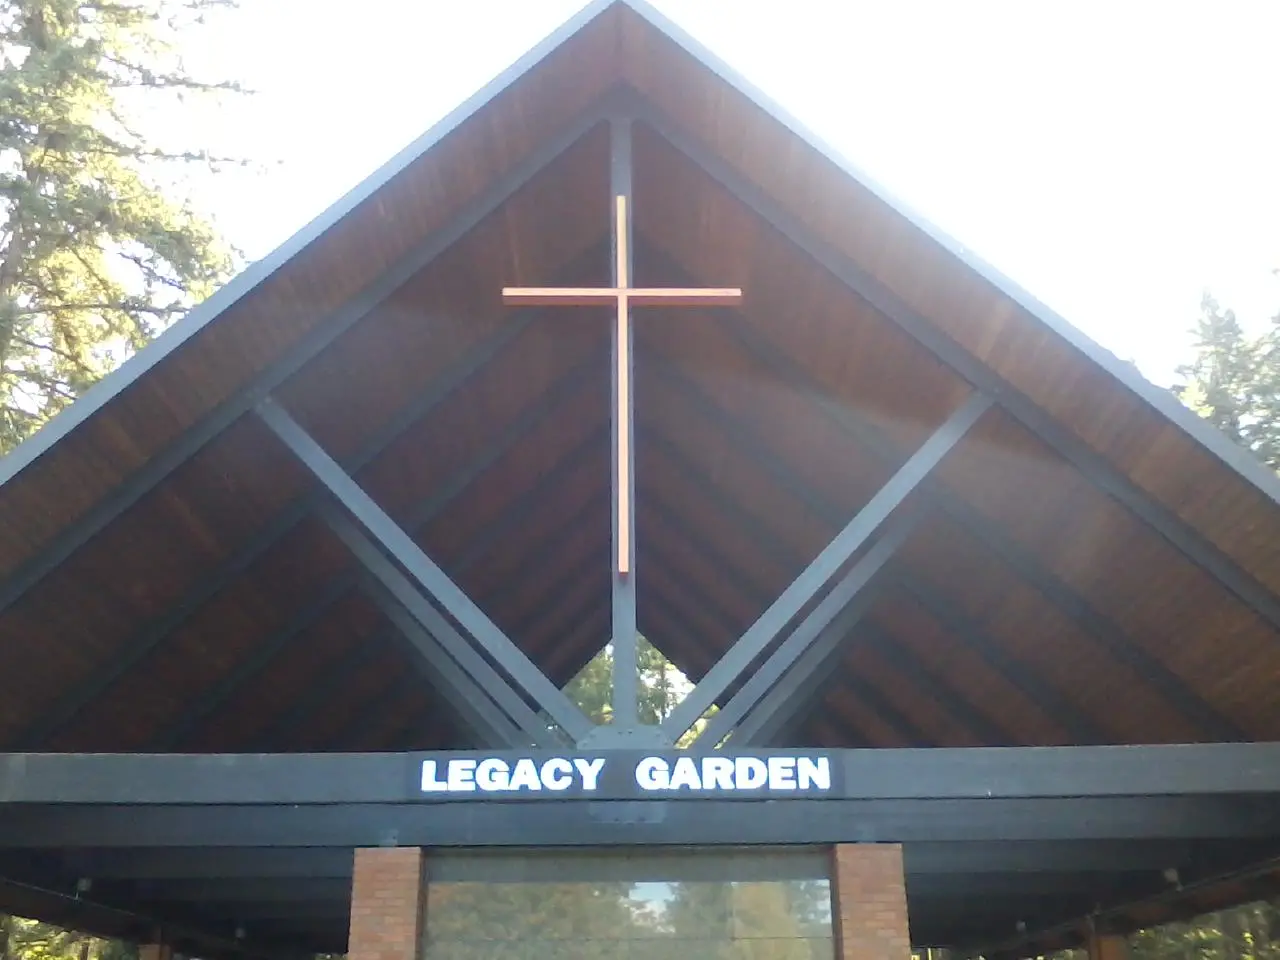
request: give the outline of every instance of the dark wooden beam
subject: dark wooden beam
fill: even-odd
[[[799,221],[725,163],[669,125],[645,103],[635,103],[635,115],[740,200],[782,236],[909,335],[978,390],[998,400],[1002,408],[1049,445],[1099,487],[1141,519],[1280,631],[1280,600],[1226,554],[1131,481],[1105,459],[1079,441],[1028,398],[948,338],[855,263],[818,241]],[[1043,570],[1037,587],[1106,645],[1117,659],[1132,667],[1190,719],[1212,735],[1222,740],[1246,740],[1251,734],[1188,688],[1173,672],[1126,637],[1114,623],[1087,604],[1074,590]],[[1018,547],[1010,552],[1033,559]]]
[[[847,607],[827,625],[790,668],[741,721],[733,732],[731,745],[735,748],[778,744],[796,733],[841,677],[841,657],[847,652],[852,633],[877,595],[877,584],[872,584],[864,605]]]
[[[306,466],[379,549],[388,552],[412,579],[416,587],[435,599],[461,627],[522,687],[573,741],[581,740],[594,726],[528,658],[451,579],[332,458],[283,408],[269,399],[257,406],[258,415],[294,455]],[[438,629],[432,632],[440,639]]]
[[[822,751],[841,772],[832,790],[854,799],[1019,799],[1091,797],[1219,797],[1249,809],[1246,798],[1263,799],[1280,836],[1280,809],[1271,804],[1280,794],[1280,743],[1006,748],[965,747],[957,748]],[[300,753],[293,754],[0,754],[0,803],[6,804],[6,815],[23,806],[123,806],[135,810],[150,805],[324,805],[329,803],[380,804],[417,797],[409,772],[423,758],[418,754],[369,753],[349,754]],[[489,756],[493,753],[454,751],[441,756]],[[519,756],[552,756],[554,752],[536,750]],[[638,754],[619,752],[619,764]]]
[[[190,804],[139,807],[115,805],[13,805],[0,822],[0,845],[14,850],[131,847],[248,847],[380,846],[473,847],[813,844],[867,842],[1196,839],[1274,839],[1277,834],[1274,798],[1178,796],[1150,797],[1092,797],[864,800],[860,799],[567,801],[474,802],[217,806]]]
[[[548,742],[549,738],[539,739],[540,730],[536,715],[528,711],[534,725],[533,731],[523,729],[499,707],[493,696],[457,661],[452,658],[444,646],[384,587],[378,585],[370,589],[370,594],[416,655],[416,659],[439,693],[448,700],[475,738],[475,747],[518,747],[531,743]]]
[[[257,404],[320,354],[333,342],[508,200],[516,192],[556,160],[608,115],[608,105],[602,104],[585,113],[559,136],[551,139],[457,212],[448,223],[410,250],[360,295],[327,318],[285,355],[209,413],[55,537],[36,555],[6,576],[0,587],[0,613],[7,609],[52,570]],[[4,459],[0,479],[9,479],[41,451],[74,428],[105,396],[119,391],[164,357],[184,336],[176,331],[104,380],[95,392],[40,432],[39,438]],[[196,327],[214,318],[206,307]],[[192,327],[193,317],[179,327]],[[218,301],[231,295],[223,290]]]
[[[674,740],[684,734],[749,666],[845,563],[875,535],[892,514],[920,485],[990,407],[991,401],[982,395],[973,395],[964,402],[905,463],[819,554],[704,677],[663,724]]]
[[[1208,862],[1246,864],[1258,857],[1258,846],[1251,841],[1206,842],[1157,840],[1081,841],[971,842],[921,842],[904,848],[904,870],[912,876],[1004,874],[1028,875],[1079,871],[1140,870],[1158,871]],[[56,854],[57,869],[69,878],[84,877],[103,880],[219,879],[226,881],[253,879],[334,878],[350,881],[353,855],[347,847],[281,848],[170,848],[74,849]],[[0,852],[0,875],[10,875],[34,868],[32,852]]]
[[[478,702],[491,701],[522,733],[519,744],[557,745],[557,739],[544,722],[525,700],[420,592],[404,573],[379,549],[379,545],[344,514],[330,508],[326,513],[326,519],[332,529],[364,567],[369,577],[380,589],[372,590],[371,595],[415,647],[432,672],[450,689],[450,697],[480,698]],[[448,659],[454,661],[469,682],[458,685],[459,677],[447,667],[445,658],[436,655],[437,644]],[[486,722],[481,731],[487,736],[507,735],[508,731],[500,724],[495,726]],[[411,620],[402,619],[401,613],[407,614]],[[420,631],[411,628],[415,623]]]
[[[728,701],[709,721],[699,738],[709,748],[719,745],[784,677],[806,653],[818,646],[825,636],[833,635],[828,629],[839,618],[839,633],[844,637],[871,607],[876,597],[872,585],[884,567],[910,535],[913,526],[908,517],[896,523],[890,522],[883,532],[850,568],[841,581],[819,601],[791,633],[745,681]],[[768,722],[767,713],[756,722]]]
[[[649,368],[661,376],[665,385],[688,401],[691,410],[703,414],[719,433],[744,450],[751,460],[764,468],[778,485],[803,501],[814,513],[835,525],[843,513],[836,506],[816,493],[752,431],[744,426],[673,365],[654,356]],[[1111,738],[1048,680],[1044,679],[1008,654],[977,625],[966,620],[939,618],[941,623],[1006,680],[1035,703],[1080,744],[1108,742]],[[776,557],[795,557],[795,550],[767,526],[762,516],[744,507],[736,498],[722,495],[714,498],[716,507],[729,511],[733,521],[747,531],[770,554]],[[662,440],[663,454],[706,491],[717,488],[706,470],[689,455],[668,440]],[[776,730],[757,734],[760,743],[774,743],[791,725]],[[894,579],[900,581],[905,574],[900,565],[891,572]],[[930,489],[924,490],[926,501],[934,502]]]

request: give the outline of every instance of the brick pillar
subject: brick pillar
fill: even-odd
[[[348,960],[418,960],[424,907],[423,855],[419,848],[364,848],[355,850],[352,887],[348,953]]]
[[[1127,960],[1129,951],[1127,939],[1124,935],[1100,933],[1095,931],[1090,933],[1086,944],[1087,948],[1088,960]]]
[[[837,960],[910,960],[910,942],[901,845],[896,844],[839,844],[833,848],[832,881],[834,931]]]
[[[160,943],[139,944],[139,960],[172,960],[173,952],[170,946]]]

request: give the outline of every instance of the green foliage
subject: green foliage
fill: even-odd
[[[687,677],[656,647],[641,635],[638,642],[637,663],[639,678],[638,714],[641,722],[650,725],[660,723],[680,701],[691,687]],[[565,688],[566,695],[594,722],[602,724],[612,722],[613,654],[611,646],[605,646]],[[714,705],[676,745],[683,746],[694,740],[715,710]]]
[[[219,243],[211,226],[162,187],[168,166],[214,160],[202,153],[161,149],[134,131],[132,114],[156,98],[233,88],[231,84],[204,84],[185,75],[175,53],[177,35],[229,0],[0,0],[0,454],[21,441],[214,289],[233,269],[232,253]]]
[[[1280,468],[1280,314],[1257,336],[1247,336],[1232,310],[1225,310],[1211,297],[1206,295],[1202,302],[1202,314],[1195,327],[1195,353],[1192,361],[1177,370],[1183,381],[1173,389],[1184,403],[1275,470]]]

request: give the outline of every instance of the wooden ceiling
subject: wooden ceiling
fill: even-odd
[[[641,630],[696,680],[976,386],[998,402],[907,506],[921,518],[801,736],[807,744],[889,746],[1174,742],[1278,738],[1280,722],[1271,692],[1280,662],[1280,483],[1149,384],[896,208],[652,15],[622,3],[593,8],[265,262],[257,264],[0,465],[0,675],[20,678],[0,701],[0,750],[370,750],[453,746],[461,735],[362,586],[355,562],[316,516],[316,485],[250,411],[270,391],[533,660],[562,685],[609,639],[609,324],[590,310],[520,312],[500,304],[502,286],[605,282],[608,275],[608,133],[598,118],[621,103],[633,112],[637,282],[742,286],[742,309],[638,313],[636,331],[638,601]]]

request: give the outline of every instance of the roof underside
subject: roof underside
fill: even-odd
[[[923,516],[804,737],[808,743],[885,746],[1273,739],[1280,729],[1270,690],[1280,656],[1276,627],[1206,567],[1206,555],[1272,602],[1280,516],[1260,491],[787,131],[624,5],[601,14],[492,99],[0,488],[0,564],[13,574],[0,595],[0,672],[25,680],[0,707],[0,746],[59,750],[287,750],[450,745],[457,737],[354,577],[352,560],[307,507],[317,502],[309,477],[250,414],[243,394],[335,322],[346,330],[282,381],[275,394],[334,456],[358,469],[359,482],[555,681],[566,682],[608,639],[608,323],[587,309],[535,316],[500,305],[502,285],[607,281],[608,136],[592,113],[627,96],[640,113],[633,140],[638,281],[743,286],[742,310],[642,312],[636,334],[639,616],[644,633],[696,679],[967,395],[976,371],[1001,399],[908,506]],[[571,145],[450,245],[440,241],[460,214],[567,130]],[[1195,559],[1112,493],[1124,486],[1206,552]],[[345,680],[304,717],[299,701],[332,670]]]
[[[609,323],[591,310],[523,312],[501,306],[502,286],[608,282],[608,106],[636,109],[633,168],[637,282],[744,287],[743,308],[636,314],[637,603],[641,631],[696,681],[977,385],[999,400],[905,507],[921,517],[799,739],[803,745],[872,747],[1184,742],[1280,739],[1272,682],[1280,663],[1280,517],[1273,484],[1197,429],[1174,421],[1097,356],[965,263],[625,3],[607,8],[442,132],[268,271],[215,297],[216,320],[168,337],[0,468],[0,675],[21,678],[0,702],[0,750],[235,752],[417,749],[464,745],[448,709],[421,680],[403,643],[362,588],[355,562],[317,516],[318,485],[252,414],[253,401],[270,391],[554,682],[564,684],[609,640]]]

